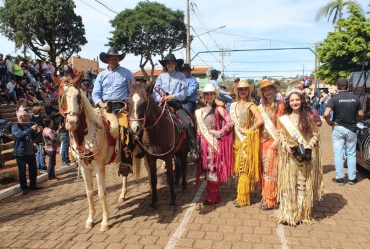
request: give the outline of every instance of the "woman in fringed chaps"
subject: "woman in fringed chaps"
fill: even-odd
[[[235,201],[235,207],[250,206],[250,192],[254,191],[256,183],[260,181],[259,158],[259,127],[263,124],[263,120],[257,106],[251,101],[251,96],[253,85],[251,85],[245,80],[241,80],[235,90],[236,90],[237,102],[232,103],[230,109],[230,115],[234,123],[234,173],[238,178],[237,193],[237,197]]]
[[[279,155],[278,170],[278,194],[277,199],[280,204],[277,213],[277,222],[294,226],[301,223],[311,223],[311,211],[314,200],[320,200],[323,193],[323,170],[321,160],[321,149],[318,128],[314,117],[304,99],[304,95],[298,90],[294,90],[288,93],[285,104],[285,114],[279,118],[281,128],[279,132],[280,141],[278,151]]]
[[[284,104],[276,100],[276,92],[277,94],[281,86],[277,83],[273,83],[266,79],[262,81],[261,86],[258,90],[259,93],[262,97],[262,102],[259,106],[259,110],[264,120],[264,125],[261,133],[260,142],[260,161],[262,173],[262,192],[261,209],[265,211],[273,209],[277,207],[277,186],[278,170],[277,166],[278,158],[278,144],[279,140],[278,133],[280,126],[278,122],[278,118],[283,115],[284,109]]]
[[[209,205],[220,202],[220,184],[228,181],[229,178],[232,174],[233,157],[232,156],[232,133],[233,123],[227,112],[223,107],[216,107],[215,100],[219,93],[219,89],[216,90],[212,84],[207,84],[204,89],[203,93],[200,91],[206,102],[206,107],[199,109],[195,112],[198,130],[198,139],[200,155],[198,159],[197,176],[197,184],[199,183],[200,173],[201,171],[205,172],[207,183],[207,194],[203,205]]]

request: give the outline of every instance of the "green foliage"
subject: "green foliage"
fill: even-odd
[[[16,47],[20,48],[25,45],[35,53],[41,60],[46,60],[48,55],[51,62],[55,63],[57,56],[69,59],[72,54],[81,51],[81,46],[87,43],[84,26],[82,22],[82,18],[74,13],[75,4],[73,0],[4,0],[4,7],[0,7],[0,32],[10,40],[16,43]],[[50,50],[47,54],[41,47],[46,44],[50,45]],[[65,62],[61,60],[61,65]]]
[[[116,29],[112,32],[113,37],[109,39],[108,45],[116,47],[121,50],[131,53],[137,56],[141,56],[140,67],[145,76],[149,77],[145,72],[144,67],[149,61],[152,66],[154,70],[154,63],[151,57],[158,55],[164,56],[164,52],[168,50],[173,51],[186,47],[186,28],[184,22],[184,13],[179,10],[174,11],[168,8],[164,5],[156,2],[139,2],[134,9],[127,9],[119,13],[111,22],[112,27]]]
[[[332,14],[334,13],[334,14],[332,21],[333,26],[338,20],[343,18],[342,17],[343,13],[342,12],[345,6],[350,6],[358,8],[362,13],[363,11],[361,5],[355,0],[350,0],[346,1],[340,0],[332,0],[319,9],[316,15],[316,21],[317,21],[321,20],[324,16],[328,16],[328,21],[329,21]]]
[[[370,19],[366,19],[360,11],[355,7],[353,6],[348,9],[351,14],[349,18],[339,20],[335,27],[335,31],[329,33],[327,37],[323,42],[319,44],[316,50],[318,54],[318,60],[320,64],[317,71],[318,77],[325,80],[328,84],[334,84],[337,78],[342,77],[348,77],[350,72],[358,71],[362,71],[362,64],[366,47],[366,42],[370,42]],[[365,68],[366,70],[370,70],[370,66],[368,63]],[[367,52],[367,58],[370,58],[370,52]]]
[[[7,172],[3,173],[0,177],[0,184],[5,185],[13,182],[18,180],[18,174],[16,173],[10,172]]]

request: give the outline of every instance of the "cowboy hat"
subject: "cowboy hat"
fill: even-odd
[[[139,77],[134,80],[139,81],[143,81],[145,83],[148,81],[143,77]]]
[[[210,74],[213,75],[220,75],[221,73],[221,71],[214,69],[212,70],[211,70]]]
[[[189,64],[186,63],[183,65],[182,66],[180,69],[180,71],[187,70],[185,69],[193,70],[194,68],[195,67],[191,68]]]
[[[106,53],[103,52],[99,54],[100,59],[103,63],[107,63],[107,60],[108,56],[118,56],[119,60],[120,61],[124,59],[126,54],[126,53],[119,54],[118,49],[114,47],[110,47],[108,50],[108,52]]]
[[[233,92],[236,96],[237,100],[239,99],[238,90],[240,88],[248,88],[248,101],[250,101],[252,92],[254,89],[254,85],[250,85],[248,81],[244,79],[240,81],[238,82],[240,83],[236,84],[238,85],[233,87]]]
[[[182,59],[176,59],[175,55],[171,53],[170,53],[166,55],[163,60],[159,60],[160,64],[164,67],[166,67],[166,63],[169,61],[176,61],[178,70],[184,63],[184,60]]]
[[[276,93],[279,92],[280,88],[280,84],[275,83],[277,82],[272,82],[266,79],[264,79],[263,81],[262,79],[261,85],[259,89],[257,89],[258,93],[262,95],[262,90],[267,87],[270,87],[271,86],[275,88],[275,91]]]
[[[235,77],[234,82],[239,82],[240,80],[239,76],[238,78],[236,78]]]
[[[210,83],[206,84],[206,85],[203,90],[198,89],[200,90],[198,90],[200,95],[203,96],[205,92],[214,92],[216,96],[216,98],[217,98],[220,92],[220,88],[215,89],[214,85]]]

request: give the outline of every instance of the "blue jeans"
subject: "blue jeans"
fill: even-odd
[[[321,116],[323,116],[326,108],[326,103],[324,103],[320,105],[320,109],[319,114]]]
[[[344,126],[334,125],[332,131],[332,141],[334,153],[334,157],[336,173],[336,179],[344,178],[344,174],[343,161],[344,150],[346,150],[347,159],[348,173],[348,179],[353,181],[356,177],[356,152],[357,134],[343,127]]]
[[[36,145],[38,150],[37,155],[37,166],[38,170],[45,170],[46,168],[45,157],[46,156],[42,154],[42,141],[41,143],[37,143]]]
[[[68,163],[70,162],[69,157],[69,147],[70,143],[69,138],[69,134],[67,133],[61,133],[62,144],[61,151],[61,158],[63,163]]]
[[[188,110],[191,114],[194,114],[195,110],[196,104],[195,102],[185,101],[184,104],[184,108]]]
[[[6,84],[10,82],[7,82],[7,74],[1,74],[0,76],[0,80],[4,83],[3,84],[7,85]]]
[[[226,102],[226,109],[229,113],[231,102],[232,104],[232,97],[228,95],[228,93],[222,90],[220,90],[219,97],[221,100]]]
[[[55,173],[56,157],[56,151],[46,151],[47,157],[48,155],[49,162],[47,170],[48,172],[48,180],[55,178]]]
[[[11,101],[14,101],[14,103],[18,103],[17,96],[16,97],[16,92],[14,91],[11,92],[10,93],[9,91],[8,96]]]

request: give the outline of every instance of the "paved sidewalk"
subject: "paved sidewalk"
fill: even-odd
[[[166,181],[164,170],[159,167],[158,194],[158,210],[152,211],[148,208],[151,200],[146,172],[142,166],[142,179],[136,181],[133,175],[129,177],[129,197],[123,205],[117,205],[117,199],[120,194],[121,180],[117,175],[115,167],[107,167],[106,183],[111,229],[104,233],[98,232],[102,216],[100,200],[97,196],[97,188],[95,184],[96,214],[93,229],[85,229],[84,225],[88,212],[84,183],[76,180],[77,170],[59,176],[63,179],[55,184],[44,184],[44,190],[34,191],[25,196],[18,194],[0,201],[0,248],[153,248],[235,248],[369,248],[370,240],[370,189],[369,172],[359,169],[358,175],[359,183],[353,186],[347,184],[341,187],[331,181],[335,174],[330,132],[330,128],[324,124],[322,130],[325,195],[322,201],[315,203],[313,213],[315,220],[312,225],[300,225],[296,227],[278,226],[272,219],[273,211],[264,212],[259,209],[260,193],[252,193],[252,206],[244,208],[236,208],[231,204],[235,196],[235,185],[233,181],[228,185],[224,185],[221,192],[223,203],[206,208],[199,204],[203,201],[205,191],[194,189],[194,168],[189,168],[188,191],[183,192],[177,189],[177,206],[174,211],[169,209],[169,188]]]

